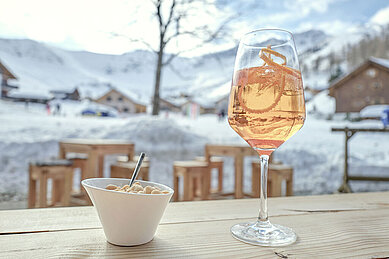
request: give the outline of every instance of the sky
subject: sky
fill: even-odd
[[[153,14],[156,10],[150,0],[50,0],[0,0],[0,38],[25,38],[48,43],[63,48],[73,50],[83,50],[100,53],[115,54],[120,54],[140,48],[156,48],[158,44],[158,22]],[[213,51],[230,48],[245,33],[258,28],[282,28],[295,32],[299,32],[311,29],[322,29],[328,34],[339,34],[345,30],[349,30],[367,23],[384,24],[389,23],[389,0],[278,0],[269,1],[247,0],[236,1],[220,0],[210,0],[212,4],[205,6],[199,1],[195,1],[190,10],[187,21],[181,21],[182,29],[199,27],[205,24],[217,29],[220,23],[229,20],[227,34],[217,41],[204,45],[202,52]],[[198,45],[200,41],[187,36],[178,41],[170,41],[166,51],[186,50]],[[161,11],[166,17],[169,9],[165,8]],[[165,0],[169,5],[171,0]],[[146,45],[141,42],[150,43]]]

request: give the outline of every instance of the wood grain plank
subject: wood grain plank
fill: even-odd
[[[279,258],[275,253],[292,258],[364,258],[381,257],[389,255],[389,238],[387,232],[389,228],[389,209],[372,209],[374,210],[311,213],[302,215],[284,216],[274,218],[273,222],[291,227],[296,231],[299,237],[297,243],[286,247],[270,248],[248,245],[234,239],[229,232],[230,226],[243,220],[225,220],[210,222],[202,222],[167,224],[159,226],[157,236],[149,243],[141,246],[131,247],[119,247],[106,243],[102,229],[79,230],[13,235],[0,235],[0,252],[1,256],[12,258],[22,257],[27,258],[41,257],[43,255],[48,258],[77,258],[81,257],[134,258],[258,258]]]
[[[53,208],[0,211],[0,234],[29,232],[40,231],[54,231],[70,229],[77,229],[100,228],[101,226],[96,212],[93,207],[70,207],[68,208]],[[389,208],[389,192],[378,192],[376,193],[340,194],[334,195],[306,196],[283,197],[269,198],[269,214],[271,218],[287,215],[305,214],[311,212],[315,212],[347,210],[363,210],[379,208]],[[254,217],[258,214],[259,204],[259,199],[243,199],[239,200],[203,201],[170,203],[161,221],[161,224],[206,221],[210,221],[247,218]]]

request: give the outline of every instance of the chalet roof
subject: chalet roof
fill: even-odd
[[[389,60],[380,58],[370,57],[368,60],[358,67],[343,77],[337,80],[333,83],[330,85],[329,90],[330,90],[329,95],[333,97],[333,90],[334,90],[341,86],[349,80],[361,73],[363,71],[371,65],[378,67],[389,72]]]
[[[370,60],[375,63],[385,67],[388,68],[389,68],[389,59],[384,59],[380,58],[370,57]]]
[[[105,96],[111,92],[115,91],[131,101],[137,104],[147,106],[147,102],[148,103],[142,96],[134,94],[134,93],[127,90],[122,90],[124,89],[119,90],[116,88],[112,87],[98,98],[96,98],[96,100],[100,99]]]
[[[1,59],[0,61],[0,70],[2,74],[6,74],[10,79],[17,79],[17,78],[6,66],[2,64]]]
[[[182,105],[188,101],[188,98],[184,97],[179,96],[181,97],[170,97],[160,98],[160,99],[173,105],[177,107],[178,108],[182,106]]]
[[[8,97],[13,98],[33,99],[45,100],[49,100],[53,97],[49,94],[40,93],[36,93],[35,91],[18,91],[16,92],[12,92],[8,94]]]
[[[51,90],[50,93],[57,94],[71,94],[75,92],[75,91],[79,89],[76,88],[71,88],[73,89],[65,89]]]

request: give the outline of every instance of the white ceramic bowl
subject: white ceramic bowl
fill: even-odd
[[[129,179],[109,178],[92,178],[81,181],[93,203],[97,211],[108,242],[116,245],[125,246],[131,246],[144,244],[152,240],[155,235],[157,227],[168,204],[173,194],[173,189],[161,184],[145,181],[138,181],[143,187],[148,185],[157,187],[170,192],[167,194],[139,194],[119,192],[105,189],[108,184],[113,184],[119,186],[123,186],[129,183]]]

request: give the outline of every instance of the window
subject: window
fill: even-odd
[[[377,74],[377,71],[374,69],[372,68],[366,71],[366,75],[367,75],[372,78],[375,78]]]
[[[123,98],[122,97],[118,97],[118,101],[121,102],[123,101]]]
[[[109,102],[112,100],[111,96],[109,96],[105,99]]]
[[[379,89],[382,88],[382,83],[380,82],[374,82],[373,85],[374,90],[375,89]]]
[[[122,110],[127,113],[128,111],[129,113],[129,109],[126,107]]]

